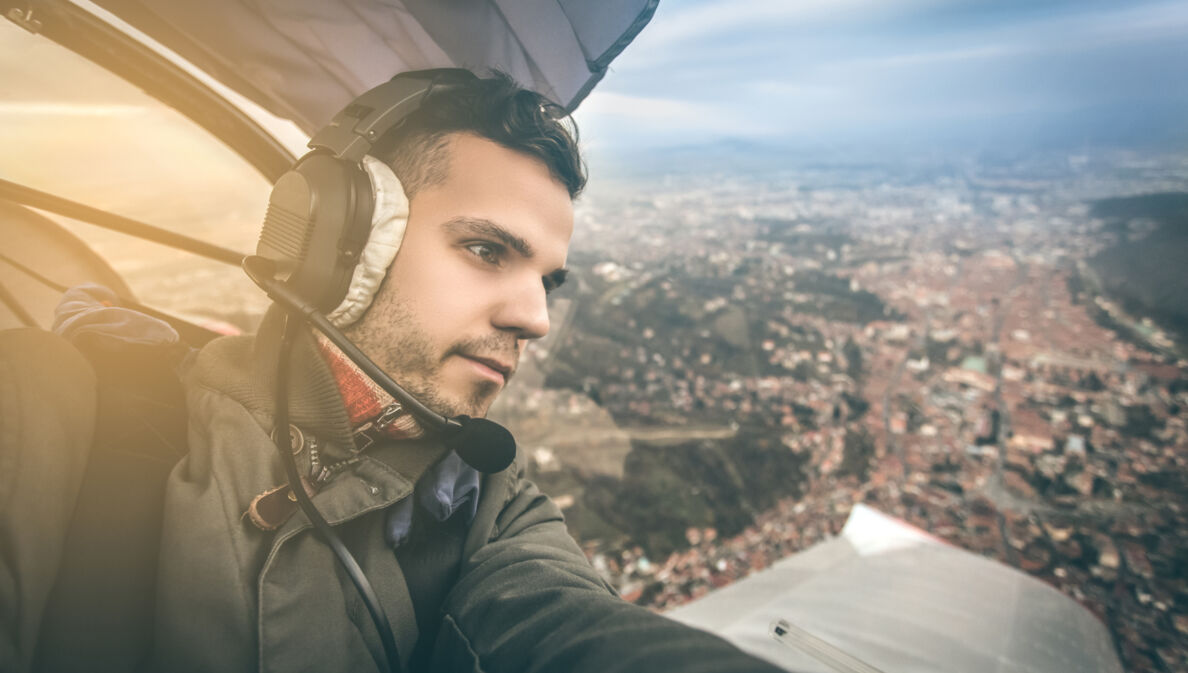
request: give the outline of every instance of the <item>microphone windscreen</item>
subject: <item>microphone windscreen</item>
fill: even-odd
[[[457,421],[461,427],[444,438],[443,443],[449,449],[455,451],[464,462],[479,472],[489,474],[499,472],[505,469],[515,460],[516,446],[514,438],[506,428],[488,419],[459,416],[451,420]]]

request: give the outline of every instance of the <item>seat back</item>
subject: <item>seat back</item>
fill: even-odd
[[[144,671],[152,651],[157,561],[163,512],[165,483],[171,469],[186,453],[186,419],[184,397],[175,368],[184,348],[132,345],[115,352],[84,343],[76,343],[96,371],[98,394],[95,437],[66,540],[57,580],[46,605],[34,661],[34,671]]]

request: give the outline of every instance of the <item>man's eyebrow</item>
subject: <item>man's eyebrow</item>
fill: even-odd
[[[524,239],[514,234],[495,222],[482,218],[461,216],[450,219],[443,224],[445,228],[458,235],[470,235],[483,236],[496,239],[528,260],[534,257],[535,252],[530,244]]]

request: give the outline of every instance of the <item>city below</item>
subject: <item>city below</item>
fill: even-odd
[[[1127,671],[1188,671],[1188,469],[1188,372],[1184,327],[1188,325],[1182,261],[1188,246],[1188,157],[1116,152],[906,164],[807,165],[777,170],[677,170],[597,183],[580,203],[570,262],[574,280],[554,299],[553,334],[529,350],[523,380],[496,412],[511,425],[532,459],[533,477],[559,502],[594,563],[627,599],[661,610],[685,603],[838,533],[854,503],[865,503],[951,543],[1032,574],[1079,601],[1108,625]]]

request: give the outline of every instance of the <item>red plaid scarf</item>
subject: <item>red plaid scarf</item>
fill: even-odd
[[[319,351],[331,370],[345,404],[351,426],[356,434],[372,429],[377,419],[387,410],[392,409],[393,417],[384,419],[387,424],[378,430],[383,435],[398,439],[410,439],[422,436],[424,431],[411,413],[402,409],[392,396],[385,391],[369,377],[335,345],[319,333],[315,332]]]

